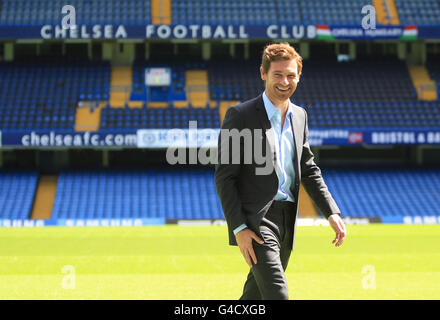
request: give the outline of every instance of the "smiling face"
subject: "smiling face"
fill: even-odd
[[[262,80],[265,81],[266,94],[275,106],[286,103],[295,91],[299,80],[298,67],[297,62],[295,59],[272,61],[267,72],[264,71],[263,67],[260,67],[260,72]]]

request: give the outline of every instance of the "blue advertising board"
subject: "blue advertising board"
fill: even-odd
[[[238,25],[234,24],[226,25],[193,24],[187,25],[180,24],[176,25],[115,25],[111,24],[79,25],[71,29],[66,29],[59,25],[21,25],[16,26],[6,25],[0,25],[0,39],[121,39],[307,39],[330,40],[401,40],[440,39],[440,24],[428,26],[405,25],[387,26],[378,26],[373,29],[365,29],[360,25],[297,25],[291,24],[251,25]]]
[[[205,147],[216,148],[220,129],[191,128],[185,129],[134,129],[123,131],[107,131],[85,132],[48,130],[10,131],[0,131],[0,147],[39,148],[106,148],[119,147],[152,149],[173,147],[178,148]],[[440,129],[386,129],[354,129],[338,128],[326,129],[310,128],[309,133],[309,142],[311,146],[332,145],[337,146],[360,145],[436,145],[440,144]]]
[[[101,226],[105,227],[126,226],[124,227],[133,226],[140,226],[163,225],[167,222],[165,218],[128,218],[124,219],[118,218],[109,218],[107,219],[34,219],[0,219],[0,227],[29,227],[27,228],[36,227],[55,226],[78,227],[85,227],[90,226],[94,227]]]

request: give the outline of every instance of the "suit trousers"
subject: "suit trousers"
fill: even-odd
[[[288,300],[288,288],[285,273],[291,253],[295,228],[296,211],[293,203],[286,201],[274,201],[261,222],[259,230],[263,238],[264,244],[259,244],[253,240],[253,246],[257,259],[257,263],[252,266],[244,286],[243,293],[240,300]]]

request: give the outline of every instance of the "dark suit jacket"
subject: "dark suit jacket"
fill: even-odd
[[[259,161],[244,162],[244,156],[245,148],[253,147],[242,139],[240,147],[240,163],[232,163],[231,154],[228,163],[222,163],[222,155],[227,148],[226,143],[230,144],[232,139],[225,139],[222,131],[219,136],[218,151],[218,163],[215,169],[215,180],[217,191],[228,226],[230,245],[237,245],[233,230],[244,223],[258,235],[260,222],[270,207],[278,189],[278,179],[275,169],[266,175],[256,174],[256,169],[266,166]],[[296,150],[295,166],[296,178],[291,187],[292,194],[296,200],[296,212],[291,213],[297,215],[298,209],[297,201],[301,182],[305,189],[322,213],[328,218],[332,214],[341,212],[332,197],[321,175],[321,171],[314,161],[314,157],[308,142],[308,135],[307,114],[303,108],[293,106],[293,126]],[[263,151],[267,151],[266,156],[272,168],[276,168],[275,163],[276,159],[275,152],[275,137],[264,106],[262,94],[255,98],[228,109],[222,125],[222,129],[252,129],[262,129],[262,138],[252,137],[263,141]]]

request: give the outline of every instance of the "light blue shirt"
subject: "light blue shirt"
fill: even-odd
[[[276,172],[278,179],[278,189],[274,199],[280,201],[289,201],[294,202],[294,198],[290,190],[291,185],[293,184],[295,179],[294,160],[295,153],[294,150],[294,137],[290,120],[293,115],[292,108],[293,104],[289,99],[289,104],[283,128],[281,128],[281,111],[275,107],[264,91],[263,98],[264,106],[274,132],[275,139],[276,164]],[[234,234],[248,227],[244,224],[234,229]]]

